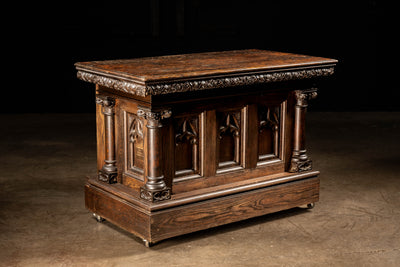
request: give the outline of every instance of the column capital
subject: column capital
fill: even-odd
[[[115,99],[113,97],[102,95],[97,95],[96,98],[96,104],[99,104],[103,106],[104,107],[111,107],[115,106]]]
[[[96,104],[98,104],[102,106],[102,113],[105,115],[110,115],[110,116],[114,114],[115,99],[113,97],[102,95],[97,95],[96,98]]]
[[[170,109],[166,108],[167,109],[157,110],[151,110],[147,108],[143,108],[139,107],[137,113],[138,116],[141,117],[145,118],[147,120],[153,120],[157,121],[171,117],[172,113]]]
[[[301,107],[307,107],[308,105],[308,101],[316,98],[317,96],[317,88],[309,88],[311,89],[299,90],[295,90],[296,102],[296,106]]]

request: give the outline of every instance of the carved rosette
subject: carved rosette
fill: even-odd
[[[173,82],[169,82],[153,84],[139,84],[130,80],[123,80],[96,74],[81,70],[77,71],[77,77],[81,80],[97,84],[129,94],[136,95],[144,97],[150,95],[159,95],[173,93],[211,89],[237,86],[250,85],[262,83],[278,82],[294,80],[307,79],[318,77],[329,76],[334,73],[334,67],[322,67],[299,70],[285,71],[270,73],[253,74],[220,78],[213,78],[191,81]]]

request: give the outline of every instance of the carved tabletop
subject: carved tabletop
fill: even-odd
[[[139,96],[158,95],[181,92],[202,90],[254,84],[314,78],[315,77],[332,75],[337,60],[296,54],[252,49],[244,50],[200,53],[131,59],[102,61],[80,62],[75,64],[78,71],[77,75],[79,79],[97,84],[130,94]]]

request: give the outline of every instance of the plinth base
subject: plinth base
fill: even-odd
[[[85,197],[86,207],[103,218],[152,244],[168,238],[250,218],[317,202],[319,198],[319,180],[317,171],[311,171],[300,174],[294,174],[284,173],[279,177],[274,176],[273,178],[266,176],[264,180],[259,178],[246,184],[232,185],[221,190],[197,195],[185,196],[174,195],[172,199],[158,203],[150,203],[130,194],[134,192],[120,184],[106,184],[90,178],[85,187]]]

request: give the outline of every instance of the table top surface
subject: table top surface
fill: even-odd
[[[289,79],[299,78],[290,75],[294,72],[304,70],[328,67],[332,69],[338,60],[319,57],[254,49],[240,50],[217,52],[210,52],[129,59],[83,62],[79,62],[75,64],[78,71],[78,77],[87,81],[104,85],[117,89],[121,89],[131,94],[150,95],[192,90],[191,84],[176,84],[184,82],[189,83],[193,81],[202,82],[202,85],[194,85],[195,89],[203,89],[216,88],[213,84],[221,84],[225,87],[233,85],[249,84],[251,79],[257,82],[266,80],[262,75],[285,72],[289,74]],[[176,83],[175,85],[156,90],[150,87],[156,84],[167,84]],[[308,72],[307,75],[300,75],[300,78],[304,77],[309,78],[313,76],[313,72]],[[225,81],[227,77],[232,80]],[[214,80],[210,84],[210,78]],[[283,80],[288,79],[283,76]]]
[[[218,52],[212,52],[152,57],[129,59],[100,61],[82,62],[76,63],[77,68],[92,70],[102,73],[112,74],[129,78],[140,81],[172,80],[183,78],[202,77],[206,76],[254,72],[265,70],[276,70],[290,68],[296,68],[317,65],[334,64],[338,61],[331,59],[295,54],[270,51],[251,49],[253,50],[241,50]]]

